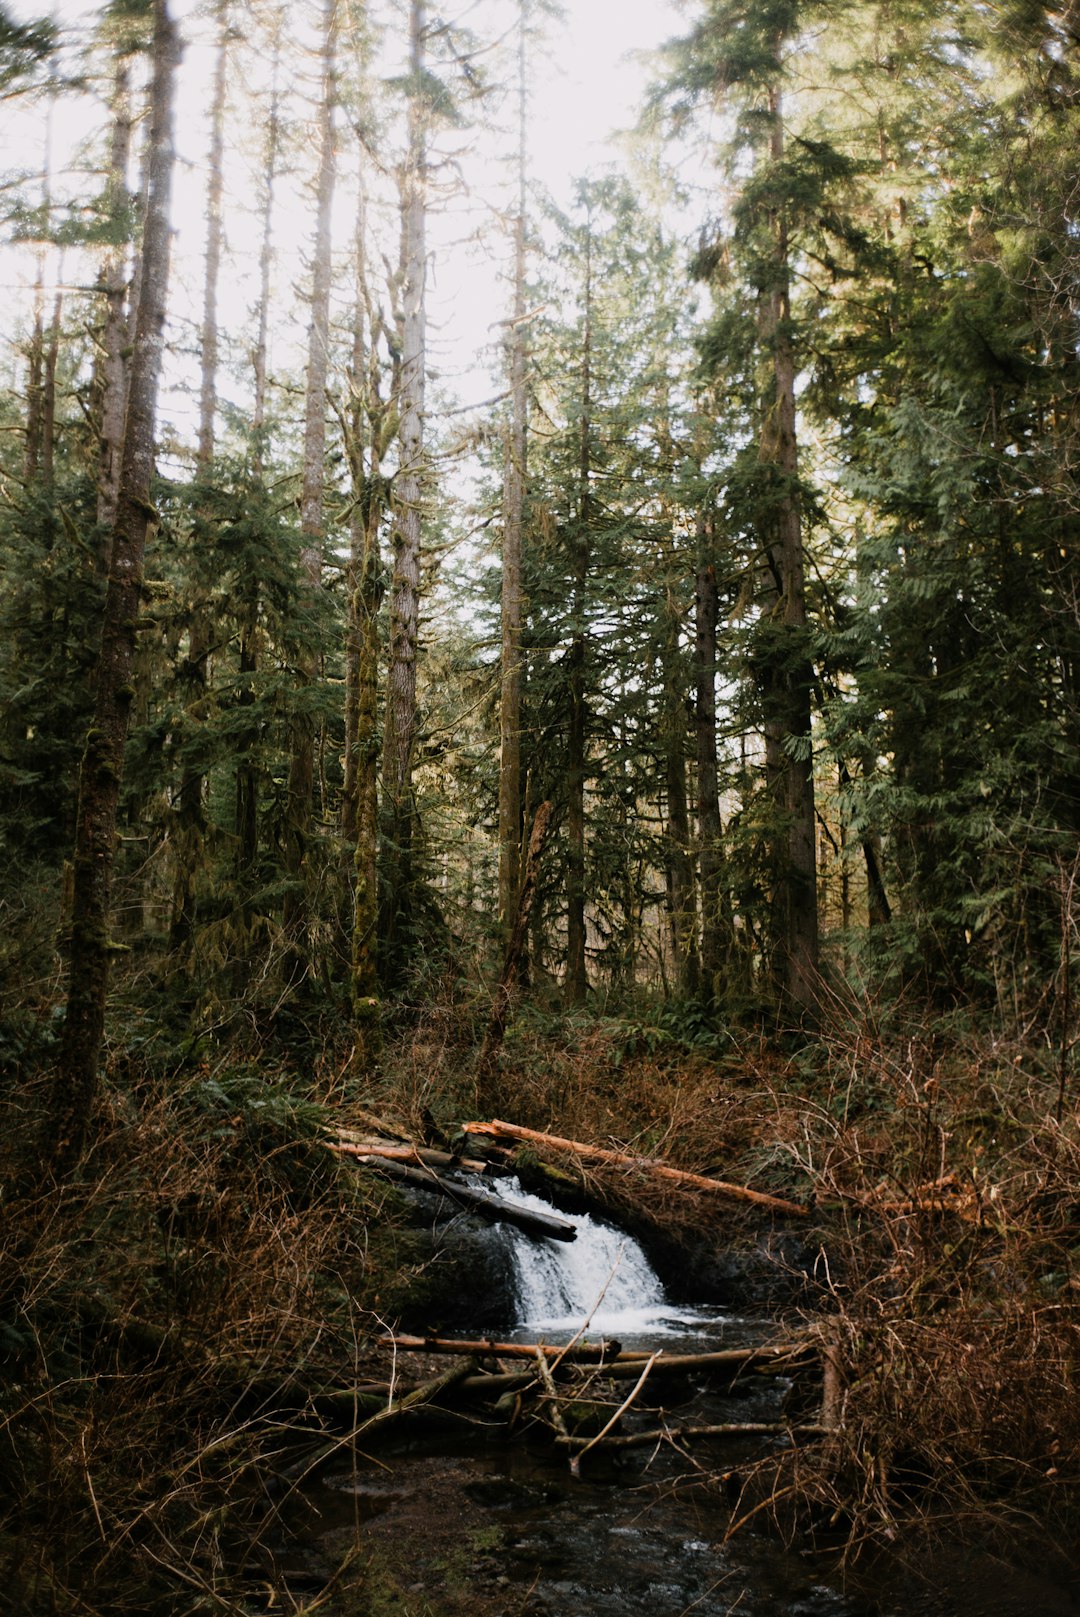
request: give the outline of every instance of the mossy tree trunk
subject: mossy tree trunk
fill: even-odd
[[[121,225],[129,203],[128,180],[132,132],[129,61],[120,56],[115,69],[109,168],[106,194],[114,228],[121,237],[106,249],[99,280],[105,303],[100,349],[96,360],[93,392],[98,405],[99,435],[97,493],[97,519],[102,536],[112,531],[117,505],[129,363],[129,329],[127,304],[128,246]],[[108,560],[102,549],[101,562],[103,572]]]
[[[417,665],[422,527],[428,471],[425,442],[427,199],[426,7],[423,0],[412,0],[410,11],[410,88],[408,110],[408,148],[401,185],[402,225],[400,275],[402,302],[399,402],[399,466],[394,482],[393,567],[390,607],[390,640],[384,727],[383,780],[384,884],[380,902],[385,961],[402,965],[414,941],[415,905],[414,880],[415,805],[413,771],[417,713]]]
[[[701,901],[701,976],[704,999],[711,1004],[721,1000],[728,986],[733,942],[730,898],[726,880],[720,798],[717,738],[716,688],[718,649],[719,597],[713,542],[713,514],[702,512],[698,519],[695,606],[695,717],[699,851],[699,878]]]
[[[592,348],[593,326],[593,227],[591,206],[586,217],[583,299],[583,325],[578,460],[578,520],[571,533],[572,557],[571,636],[569,652],[569,715],[567,765],[567,958],[565,993],[568,1004],[584,1004],[588,993],[585,864],[585,795],[588,744],[586,596],[590,562],[590,527],[592,519]]]
[[[322,95],[319,118],[320,152],[317,185],[316,223],[307,364],[301,507],[301,565],[305,586],[313,598],[321,589],[325,533],[324,473],[332,266],[332,212],[336,173],[334,120],[337,95],[336,51],[339,20],[337,0],[326,0],[323,17],[322,56]],[[287,942],[286,977],[297,983],[311,968],[307,940],[310,898],[308,860],[310,850],[313,804],[316,726],[311,714],[302,707],[294,718],[287,798],[286,865],[289,881],[282,918]],[[306,651],[299,675],[305,688],[313,686],[319,672],[315,650]]]
[[[275,193],[281,137],[279,74],[280,66],[280,30],[274,32],[272,82],[266,130],[263,185],[260,214],[259,290],[256,308],[256,335],[252,358],[253,403],[251,425],[251,471],[254,484],[262,486],[265,469],[268,383],[269,323]],[[234,817],[237,878],[247,877],[255,867],[258,851],[259,779],[253,756],[254,734],[247,729],[237,741]],[[255,678],[258,672],[259,588],[255,579],[246,593],[240,628],[239,674],[241,707],[255,707]],[[243,913],[245,930],[250,924],[250,910],[246,906]]]
[[[361,170],[356,238],[356,299],[351,384],[352,406],[346,434],[353,498],[350,532],[350,588],[346,667],[346,765],[342,812],[342,840],[353,863],[351,934],[351,992],[355,1029],[355,1067],[361,1072],[370,1066],[380,1047],[380,1008],[378,970],[378,693],[380,644],[379,615],[383,594],[380,547],[380,527],[386,504],[382,459],[387,431],[388,406],[381,395],[379,345],[383,322],[368,279],[363,174]]]
[[[760,461],[770,472],[774,488],[760,521],[766,580],[764,596],[768,627],[767,650],[760,660],[765,725],[766,779],[776,810],[771,969],[782,1003],[797,1017],[813,1013],[818,998],[818,914],[815,799],[811,737],[811,695],[814,677],[808,650],[795,399],[796,361],[791,326],[789,229],[784,203],[778,202],[769,221],[773,240],[771,284],[763,291],[759,320],[762,352],[768,371],[759,444]],[[785,162],[784,112],[780,85],[774,84],[769,95],[770,161],[778,172]],[[783,41],[776,41],[776,56],[780,61]]]
[[[507,339],[507,368],[510,396],[510,415],[504,464],[501,614],[499,829],[499,908],[504,947],[514,928],[519,884],[522,822],[523,587],[523,532],[526,479],[527,431],[526,273],[527,265],[526,212],[527,153],[526,137],[528,0],[520,0],[518,55],[518,111],[517,202],[514,220],[514,272],[512,312]]]
[[[69,1172],[82,1152],[97,1090],[110,962],[110,892],[125,744],[134,692],[133,677],[147,531],[155,513],[150,503],[157,393],[163,353],[169,262],[171,189],[173,166],[173,85],[180,44],[164,0],[155,0],[147,192],[141,253],[141,294],[134,337],[116,519],[113,531],[96,686],[95,711],[81,766],[76,823],[68,994],[53,1099],[51,1154],[56,1171]]]
[[[230,0],[217,0],[218,43],[212,94],[208,173],[203,310],[200,345],[201,357],[200,398],[196,469],[197,478],[204,483],[210,478],[214,461],[219,343],[217,306],[224,233],[223,208],[224,184],[224,130],[228,58],[231,29]],[[175,868],[169,948],[181,968],[191,959],[196,921],[196,890],[205,839],[205,775],[201,769],[188,766],[183,772],[173,829]],[[207,690],[210,629],[205,598],[200,590],[192,615],[187,655],[180,673],[186,687],[185,728],[194,731],[203,720]],[[195,546],[203,547],[208,542],[205,510],[196,516]],[[196,576],[202,570],[196,561]]]

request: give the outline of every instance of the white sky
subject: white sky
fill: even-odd
[[[563,0],[565,22],[547,21],[546,61],[534,59],[530,76],[529,142],[531,178],[566,205],[575,179],[618,160],[611,132],[634,124],[651,75],[645,54],[687,27],[679,0]],[[473,175],[491,176],[492,195],[481,195],[454,203],[445,218],[432,221],[433,252],[429,300],[433,366],[461,399],[479,402],[490,388],[485,371],[495,360],[493,343],[508,299],[505,277],[510,248],[493,211],[506,175],[493,158],[471,159]],[[171,302],[175,379],[194,377],[193,328],[201,309],[208,101],[213,64],[211,7],[193,0],[172,0],[171,9],[189,43],[183,60],[179,97]],[[276,346],[270,368],[299,369],[307,317],[302,298],[303,262],[313,227],[312,199],[301,181],[283,181],[279,188],[275,235]],[[258,157],[253,145],[243,158],[238,150],[251,132],[234,121],[228,131],[237,146],[226,229],[228,253],[222,287],[223,330],[243,339],[255,293],[257,196],[251,170]],[[350,144],[343,141],[334,249],[344,269],[351,254],[352,187],[357,163]],[[100,8],[86,0],[18,0],[13,13],[28,18],[50,11],[61,24],[92,26]],[[3,167],[36,167],[33,148],[42,149],[32,116],[7,120]],[[102,112],[62,100],[53,137],[58,169],[71,145]],[[461,0],[452,12],[481,34],[506,24],[516,9],[509,0]],[[183,438],[193,435],[195,401],[173,386],[162,400],[166,416]],[[9,273],[0,273],[2,285],[15,291],[20,279],[27,299],[34,270],[27,254],[18,268],[9,249]],[[341,299],[348,298],[348,275],[341,276]],[[496,156],[505,156],[513,143],[508,139]]]

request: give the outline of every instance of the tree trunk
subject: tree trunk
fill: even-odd
[[[278,83],[280,34],[275,34],[270,107],[267,123],[260,236],[259,287],[256,317],[256,339],[252,356],[253,404],[251,426],[251,472],[256,485],[263,484],[268,380],[267,367],[271,270],[273,255],[273,219],[278,156],[280,145],[280,124]],[[236,870],[238,877],[252,870],[258,855],[258,775],[251,757],[253,739],[249,732],[238,742],[235,791],[234,830],[236,838]],[[244,593],[243,617],[240,626],[240,706],[255,706],[254,677],[258,669],[257,643],[258,629],[258,582],[252,579]]]
[[[70,1171],[81,1153],[96,1093],[112,944],[109,937],[110,890],[125,742],[134,692],[132,682],[147,530],[154,512],[149,500],[154,447],[157,390],[162,360],[169,259],[170,203],[173,162],[172,102],[178,40],[164,0],[155,0],[147,200],[142,246],[142,291],[134,339],[116,522],[113,535],[97,676],[95,711],[81,765],[76,829],[68,994],[53,1101],[52,1161],[58,1172]]]
[[[268,381],[267,368],[271,270],[273,259],[273,221],[278,158],[281,140],[280,97],[278,82],[280,54],[280,31],[275,33],[270,106],[267,120],[260,236],[259,271],[259,288],[256,323],[256,338],[252,359],[254,393],[251,426],[253,471],[261,478],[264,462]]]
[[[678,991],[686,997],[695,998],[700,988],[696,903],[686,780],[687,714],[685,692],[679,666],[681,615],[673,591],[669,585],[665,600],[666,630],[664,637],[664,758],[668,821],[667,830],[667,857],[671,937]]]
[[[415,817],[412,777],[416,722],[417,661],[421,539],[427,476],[424,437],[426,343],[425,284],[426,274],[427,140],[423,82],[425,67],[425,0],[410,0],[410,61],[411,85],[408,113],[408,153],[402,179],[401,275],[403,310],[399,396],[399,467],[394,481],[393,574],[391,587],[389,660],[384,728],[383,778],[385,855],[382,936],[387,963],[402,962],[412,939],[415,903],[413,866]]]
[[[93,391],[98,403],[99,439],[97,486],[97,523],[103,536],[113,530],[117,507],[129,360],[128,351],[130,330],[127,316],[128,258],[126,243],[109,246],[102,264],[99,283],[105,306],[100,351],[96,359]],[[129,202],[127,179],[131,145],[130,71],[126,58],[120,58],[115,67],[112,132],[106,193],[110,214],[118,219]],[[102,574],[108,564],[103,546],[99,555]]]
[[[586,227],[585,281],[583,291],[584,319],[579,437],[578,520],[571,534],[573,557],[569,675],[569,714],[567,772],[568,801],[567,818],[567,952],[566,997],[569,1004],[583,1004],[588,994],[585,875],[585,788],[587,768],[586,658],[586,597],[590,552],[591,490],[591,383],[593,299],[592,272],[592,223],[590,210]]]
[[[34,291],[33,323],[27,354],[26,412],[24,433],[23,478],[28,489],[36,484],[40,475],[43,396],[43,378],[45,339],[44,322],[45,292],[45,257],[43,249],[38,251],[37,272]]]
[[[769,789],[782,820],[774,862],[772,970],[783,1004],[798,1017],[813,1012],[818,993],[818,911],[813,763],[811,745],[811,697],[813,673],[806,647],[806,614],[797,455],[795,388],[796,365],[790,327],[790,274],[787,220],[781,205],[772,219],[774,250],[772,286],[763,295],[760,337],[772,370],[760,439],[760,460],[773,470],[776,486],[762,525],[767,573],[766,599],[772,643],[762,661],[765,708],[766,771]],[[770,93],[770,158],[776,167],[784,161],[783,106],[778,87]],[[789,744],[799,744],[793,756]]]
[[[59,353],[63,305],[63,292],[58,289],[54,294],[53,308],[45,348],[42,381],[41,463],[41,480],[43,488],[50,496],[53,490],[56,439],[56,376]],[[63,280],[62,261],[58,279]]]
[[[496,1139],[521,1141],[571,1153],[584,1161],[594,1161],[622,1167],[629,1167],[697,1189],[755,1203],[776,1210],[806,1216],[809,1210],[806,1206],[740,1185],[692,1172],[671,1167],[655,1159],[639,1157],[498,1120],[486,1122],[467,1122],[461,1125],[466,1134],[489,1134]]]
[[[527,850],[514,924],[507,942],[503,964],[493,1003],[492,1011],[478,1063],[478,1083],[483,1083],[490,1075],[503,1040],[511,1011],[513,993],[526,943],[532,907],[536,890],[540,864],[552,814],[552,804],[546,800],[537,810]]]
[[[356,1031],[354,1066],[363,1072],[379,1049],[378,918],[377,862],[378,842],[378,742],[379,614],[382,598],[379,533],[383,513],[382,440],[386,407],[379,394],[378,316],[367,279],[364,196],[362,175],[356,239],[356,305],[351,383],[352,405],[348,442],[353,501],[350,535],[350,590],[347,658],[346,773],[342,820],[343,841],[353,860],[351,936],[352,1005]],[[365,420],[369,443],[367,468],[364,461]],[[365,316],[369,341],[364,342]]]
[[[696,690],[695,713],[698,829],[700,846],[699,866],[702,924],[701,972],[705,1000],[714,1004],[723,998],[732,950],[732,923],[725,874],[716,730],[716,681],[719,604],[715,562],[711,552],[712,522],[703,512],[698,521],[698,553],[695,608],[696,650]]]
[[[322,54],[323,85],[319,119],[320,154],[317,181],[317,209],[307,367],[301,510],[301,566],[304,584],[313,598],[321,590],[324,531],[324,472],[329,341],[333,195],[335,182],[334,119],[336,91],[337,0],[325,0]],[[287,796],[286,865],[289,882],[282,917],[287,940],[286,976],[297,983],[310,968],[306,939],[309,904],[307,859],[310,840],[314,790],[315,724],[308,713],[295,715]],[[312,686],[317,678],[317,660],[313,650],[303,652],[299,673],[302,688]]]
[[[218,41],[212,96],[207,198],[203,312],[200,339],[201,376],[196,468],[196,480],[208,479],[214,459],[219,337],[217,307],[223,237],[224,129],[231,0],[219,0],[217,11]],[[205,777],[201,770],[188,767],[183,770],[172,834],[175,868],[169,951],[181,967],[191,958],[196,916],[196,888],[205,836]],[[194,730],[203,723],[202,710],[208,682],[209,628],[201,583],[196,582],[196,597],[189,636],[188,654],[181,671],[184,690],[185,726]],[[196,516],[194,543],[200,550],[206,543],[206,517],[201,511]],[[196,581],[203,572],[196,557]]]
[[[523,687],[523,599],[522,592],[523,526],[527,448],[526,335],[526,190],[527,168],[526,125],[526,48],[527,0],[519,0],[517,206],[514,222],[514,277],[513,306],[507,344],[507,367],[510,392],[510,417],[504,472],[501,604],[501,671],[499,811],[499,913],[505,946],[513,928],[518,886],[522,832],[522,779],[521,734]]]

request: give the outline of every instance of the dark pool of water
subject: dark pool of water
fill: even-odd
[[[821,1559],[765,1532],[745,1531],[725,1543],[731,1508],[712,1486],[703,1486],[684,1462],[657,1477],[643,1464],[595,1463],[581,1481],[574,1481],[558,1456],[520,1444],[506,1445],[443,1439],[332,1472],[306,1494],[304,1523],[286,1555],[295,1574],[317,1583],[354,1550],[367,1581],[335,1611],[359,1617],[612,1617],[949,1617],[1073,1617],[1079,1608],[1060,1572],[1026,1570],[981,1551],[946,1549],[906,1556],[902,1547],[846,1578]]]

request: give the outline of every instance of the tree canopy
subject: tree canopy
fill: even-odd
[[[422,6],[270,8],[257,17],[225,1],[189,20],[178,107],[204,130],[203,158],[182,184],[183,249],[168,288],[152,252],[154,7],[106,7],[89,30],[0,18],[3,84],[44,156],[7,180],[4,251],[27,293],[5,311],[11,357],[4,399],[0,787],[8,901],[50,917],[51,933],[20,937],[41,973],[54,947],[77,973],[87,933],[69,870],[80,799],[77,766],[103,689],[101,623],[119,574],[117,480],[134,419],[126,398],[148,337],[139,315],[160,298],[167,323],[143,575],[123,621],[134,638],[113,824],[101,833],[115,880],[95,983],[128,954],[150,961],[192,1033],[323,1001],[356,1020],[358,1059],[377,1060],[377,1022],[410,1014],[444,980],[492,982],[512,923],[523,850],[539,804],[553,805],[523,969],[528,992],[581,1004],[673,999],[721,1026],[748,1018],[812,1023],[825,995],[917,988],[934,1002],[1043,1016],[1059,990],[1075,873],[1077,750],[1076,30],[1053,8],[701,1],[661,55],[622,167],[580,177],[572,203],[559,206],[530,181],[529,64],[560,23],[528,0],[477,7],[468,32]],[[452,259],[457,219],[485,210],[482,260],[504,278],[490,348],[463,364],[454,318],[430,329],[424,289]]]

